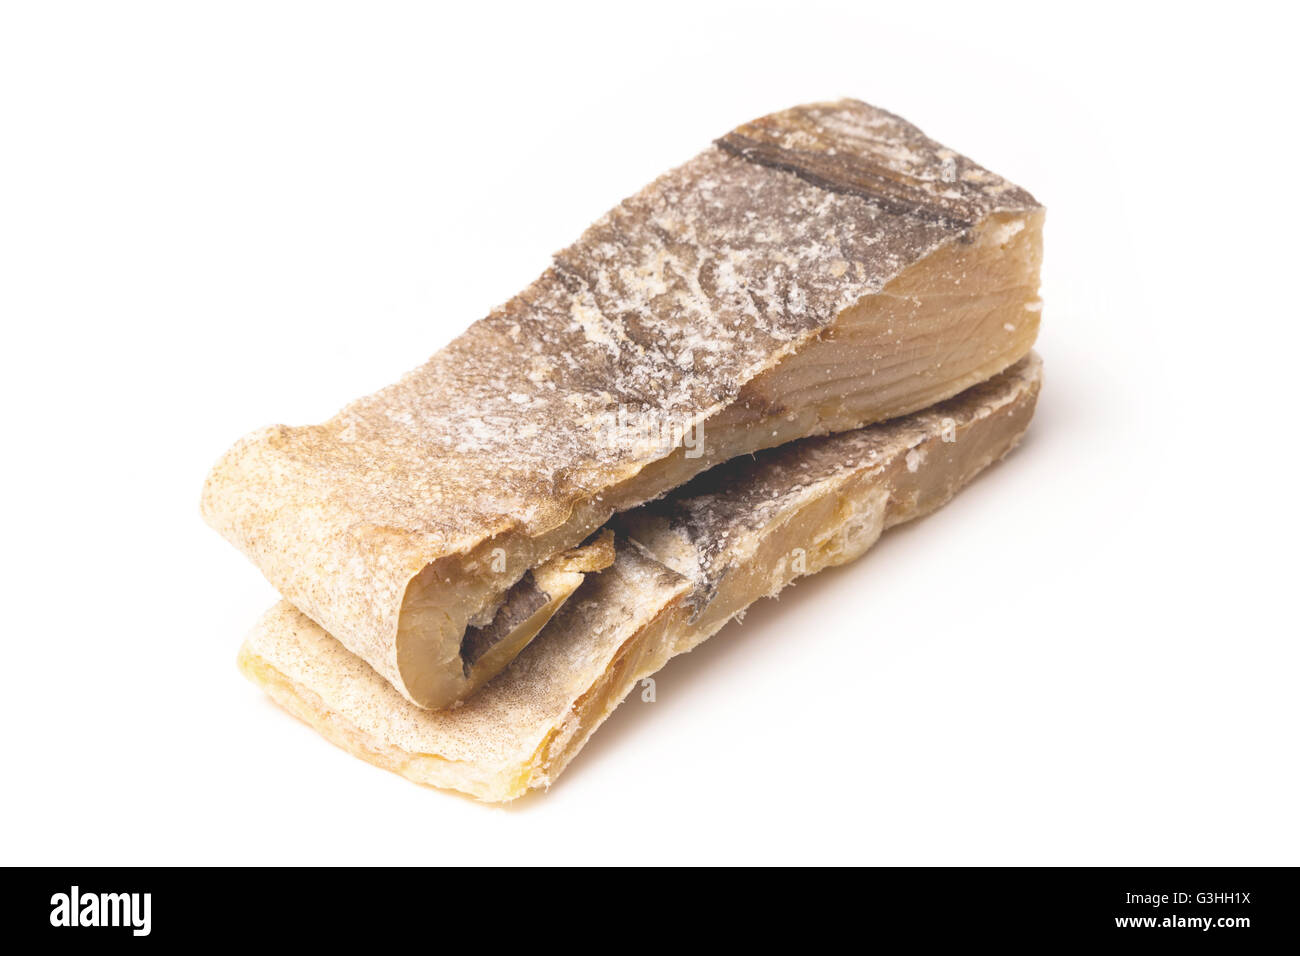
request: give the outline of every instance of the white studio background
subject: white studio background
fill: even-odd
[[[49,864],[222,863],[725,862],[1244,864],[1298,863],[1295,376],[1296,142],[1291,34],[1273,5],[1152,5],[765,3],[720,4],[6,3],[0,10],[0,325],[3,329],[4,685],[0,861]],[[401,375],[526,283],[595,216],[742,120],[799,102],[842,96],[881,104],[1031,191],[1049,207],[1043,292],[1046,389],[1027,443],[937,515],[890,534],[861,562],[805,581],[659,674],[655,704],[629,699],[552,790],[503,810],[417,787],[342,754],[271,705],[233,667],[238,641],[275,595],[249,563],[199,520],[197,498],[208,467],[241,434],[270,422],[310,423]]]

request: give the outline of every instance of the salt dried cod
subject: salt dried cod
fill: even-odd
[[[795,578],[852,560],[868,549],[884,529],[934,510],[1017,443],[1032,417],[1041,379],[1039,359],[1031,355],[1003,374],[927,411],[850,433],[805,440],[725,465],[674,494],[619,518],[617,555],[610,568],[589,577],[543,632],[506,669],[457,710],[431,711],[413,706],[369,666],[286,602],[273,607],[250,635],[240,653],[241,669],[274,699],[343,749],[422,784],[455,789],[487,801],[506,801],[555,780],[593,732],[641,679],[713,634],[757,598],[776,593]]]
[[[268,428],[241,441],[215,466],[202,504],[207,520],[246,553],[288,600],[372,666],[408,700],[431,709],[462,701],[521,650],[575,582],[554,580],[550,564],[618,513],[662,495],[719,462],[812,435],[845,431],[931,406],[1003,371],[1029,351],[1037,332],[1042,209],[1028,193],[928,138],[896,115],[848,100],[794,108],[744,125],[608,212],[526,289],[396,384],[354,403],[321,426]],[[630,411],[635,418],[674,422],[702,443],[610,440],[609,420]],[[600,555],[560,559],[596,567]],[[554,593],[536,582],[551,576]]]

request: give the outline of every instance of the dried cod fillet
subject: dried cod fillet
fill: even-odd
[[[268,428],[241,441],[217,464],[204,490],[206,519],[247,554],[283,595],[419,705],[439,708],[464,699],[525,642],[504,626],[493,627],[505,647],[484,666],[466,629],[490,627],[518,582],[553,555],[578,544],[614,514],[660,496],[721,461],[811,435],[848,430],[930,406],[1002,371],[1027,353],[1037,333],[1042,209],[1028,193],[938,144],[898,117],[858,101],[797,107],[747,124],[620,204],[562,253],[539,279],[396,384],[349,406],[322,426]],[[634,441],[608,425],[616,413],[699,442]]]
[[[924,413],[849,433],[805,440],[722,466],[671,496],[618,519],[622,537],[614,565],[585,581],[579,592],[510,666],[457,710],[431,711],[412,706],[372,669],[285,601],[270,610],[246,641],[238,658],[243,672],[283,706],[344,750],[422,784],[455,789],[489,802],[507,801],[554,780],[591,735],[641,678],[656,671],[672,656],[692,649],[757,598],[774,594],[796,577],[851,560],[867,550],[885,528],[936,509],[1017,442],[1032,417],[1041,379],[1040,361],[1032,354],[1002,375]]]

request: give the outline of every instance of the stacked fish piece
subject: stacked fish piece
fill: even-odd
[[[889,526],[932,511],[1018,442],[1033,413],[1042,373],[1031,348],[1038,330],[1042,208],[1033,197],[881,109],[847,100],[793,108],[743,125],[605,214],[529,286],[397,383],[348,406],[321,426],[267,428],[240,441],[217,463],[203,491],[203,515],[254,562],[285,598],[257,624],[240,653],[240,668],[282,705],[351,753],[417,781],[499,803],[551,783],[636,683],[793,579],[857,557]]]

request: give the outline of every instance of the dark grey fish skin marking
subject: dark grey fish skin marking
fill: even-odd
[[[968,229],[977,221],[962,203],[943,204],[917,199],[915,192],[885,175],[881,168],[859,157],[827,159],[817,154],[785,149],[733,133],[714,142],[726,152],[753,163],[791,173],[813,185],[831,192],[853,195],[871,202],[890,214],[914,217],[949,228]]]
[[[968,229],[997,207],[1029,207],[1037,204],[1029,192],[1004,182],[969,159],[926,137],[920,130],[895,115],[852,99],[834,103],[814,104],[763,117],[738,127],[714,142],[721,150],[755,164],[786,171],[821,189],[863,198],[887,213],[914,218],[955,229]]]
[[[715,599],[728,570],[724,569],[712,578],[696,586],[684,603],[691,609],[687,620],[688,624],[694,624],[704,612],[708,609]]]
[[[656,551],[655,547],[639,539],[635,522],[616,517],[613,523],[619,530],[619,541],[625,541],[636,554],[688,582],[691,587],[682,600],[682,605],[690,610],[687,623],[694,623],[712,603],[727,571],[726,567],[710,571],[699,548],[699,543],[688,530],[675,526],[670,519],[669,531],[678,535],[688,544],[695,548],[695,566],[684,566],[674,561],[671,569],[666,562],[673,560],[670,556]]]
[[[509,591],[504,602],[491,622],[484,627],[468,627],[461,641],[461,656],[467,678],[474,664],[489,650],[545,605],[550,599],[550,595],[537,586],[530,570]]]
[[[740,530],[735,523],[724,520],[715,512],[699,507],[701,498],[680,498],[675,495],[645,504],[630,517],[616,516],[613,522],[642,553],[659,561],[670,562],[675,570],[690,581],[692,589],[683,602],[690,610],[689,622],[693,623],[712,603],[729,569],[727,562],[718,560],[727,553],[730,533]],[[646,519],[663,521],[667,530],[686,550],[681,552],[672,547],[673,555],[656,553],[655,547],[663,544],[656,534],[650,538],[655,544],[647,544],[636,537],[637,524]],[[715,493],[709,490],[712,483],[698,478],[678,490],[685,496],[703,496]],[[716,476],[722,469],[716,468],[704,474]],[[744,460],[753,461],[747,455]]]

